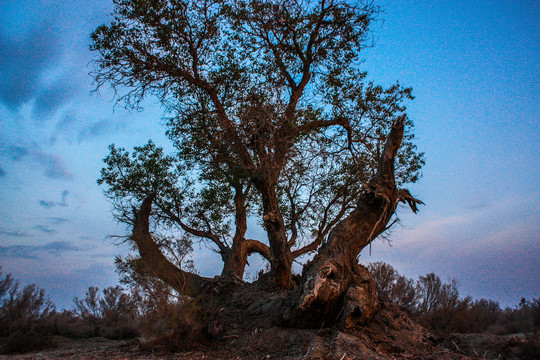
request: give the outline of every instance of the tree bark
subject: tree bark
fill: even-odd
[[[274,186],[265,184],[260,188],[263,206],[263,221],[265,229],[267,233],[270,246],[271,260],[271,271],[273,279],[278,286],[285,289],[293,287],[292,272],[292,264],[293,258],[290,250],[287,244],[287,238],[284,220],[278,206],[276,191]]]
[[[247,260],[247,254],[245,240],[245,234],[247,230],[247,219],[246,200],[249,190],[243,191],[243,187],[240,185],[234,186],[235,192],[234,198],[235,210],[235,232],[230,250],[223,256],[224,262],[224,266],[222,272],[222,276],[234,276],[242,280]]]
[[[222,272],[222,276],[234,276],[242,281],[247,261],[247,257],[253,253],[258,253],[269,261],[271,260],[270,251],[269,247],[259,241],[245,238],[247,227],[247,213],[246,202],[249,191],[249,188],[244,191],[242,185],[236,185],[234,199],[235,207],[235,234],[234,234],[231,247],[226,249],[222,257],[224,261],[224,266]]]
[[[190,296],[200,295],[207,284],[215,282],[213,279],[201,277],[195,274],[184,271],[173,264],[164,256],[149,231],[149,218],[155,196],[151,195],[145,199],[139,209],[134,209],[135,222],[131,239],[135,242],[142,260],[153,274],[182,294]],[[247,196],[247,191],[243,192],[240,186],[235,193],[236,218],[235,216],[236,230],[231,248],[222,244],[220,251],[224,262],[224,266],[221,274],[223,278],[242,280],[248,256],[254,253],[258,253],[270,262],[271,258],[270,248],[265,244],[257,240],[244,238],[247,228],[247,214],[245,203]],[[211,234],[189,228],[175,215],[170,216],[188,232],[198,236],[209,237]],[[213,241],[221,244],[218,239]]]
[[[295,305],[290,320],[300,326],[318,326],[324,324],[337,323],[344,327],[368,320],[376,312],[377,304],[375,286],[368,271],[357,263],[357,257],[362,249],[371,243],[386,227],[400,201],[408,202],[414,212],[418,211],[415,204],[421,203],[410,195],[408,191],[396,188],[394,177],[394,160],[403,137],[405,114],[396,120],[388,136],[379,164],[377,173],[365,187],[364,191],[358,200],[354,211],[334,227],[314,258],[303,270],[303,286],[295,293],[293,301]]]
[[[155,196],[151,195],[145,199],[139,209],[134,209],[135,218],[135,222],[131,239],[134,241],[137,246],[140,256],[153,275],[157,277],[183,295],[194,297],[201,294],[205,284],[211,280],[200,276],[184,271],[173,264],[164,256],[159,247],[153,239],[149,230],[149,218],[151,211],[153,201]]]
[[[258,253],[259,254],[271,263],[272,258],[270,248],[265,244],[257,240],[247,239],[242,239],[244,240],[234,242],[231,248],[224,258],[225,258],[223,270],[221,275],[226,277],[229,276],[233,276],[241,280],[243,279],[248,256],[254,253]]]

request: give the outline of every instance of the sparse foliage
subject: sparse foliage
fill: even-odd
[[[89,287],[84,299],[74,298],[75,308],[75,313],[91,328],[87,331],[93,336],[103,336],[111,338],[122,338],[131,337],[137,334],[140,318],[140,311],[139,306],[141,305],[140,298],[134,294],[127,293],[119,286],[114,286],[103,289],[103,295],[100,296],[98,287]]]
[[[433,273],[420,276],[417,282],[400,275],[391,265],[381,262],[367,264],[372,273],[381,299],[396,304],[413,316],[423,325],[440,335],[447,335],[451,333],[488,333],[501,335],[505,334],[526,333],[538,332],[540,328],[538,320],[540,311],[540,298],[529,301],[524,298],[516,308],[502,309],[497,301],[484,299],[474,300],[470,297],[460,298],[457,283],[454,279],[448,283],[442,282],[439,276]],[[405,285],[406,291],[401,291],[400,283]]]
[[[75,310],[77,314],[88,321],[92,323],[96,323],[101,317],[101,310],[99,304],[99,297],[98,293],[99,289],[96,287],[90,287],[87,291],[84,299],[80,299],[76,297],[74,299],[75,306]]]
[[[22,290],[19,282],[12,279],[11,275],[7,274],[0,282],[0,332],[1,336],[19,336],[30,332],[41,322],[45,321],[50,314],[54,311],[55,307],[46,295],[44,290],[33,284],[24,286]]]
[[[116,0],[113,21],[96,29],[92,36],[92,49],[99,54],[94,63],[94,77],[98,86],[109,85],[120,92],[119,101],[136,108],[147,95],[156,95],[171,114],[165,121],[167,132],[177,152],[173,158],[151,143],[135,149],[132,155],[113,146],[98,183],[106,185],[106,195],[115,203],[117,219],[133,225],[132,207],[141,208],[141,218],[148,212],[150,227],[148,236],[132,236],[134,244],[155,275],[179,291],[199,289],[202,279],[187,274],[174,260],[174,252],[168,251],[175,242],[194,237],[209,244],[220,253],[224,262],[223,275],[242,278],[248,254],[259,253],[270,262],[272,278],[282,288],[294,287],[291,272],[293,259],[317,250],[337,225],[353,214],[368,182],[373,181],[381,169],[383,148],[398,116],[406,110],[404,102],[412,99],[411,89],[397,84],[385,87],[369,82],[360,57],[363,48],[370,45],[369,30],[380,9],[371,2],[337,1],[304,2],[263,0],[231,1],[174,0],[154,2],[134,0]],[[390,219],[398,202],[414,199],[406,192],[395,193],[395,186],[417,181],[424,161],[413,142],[412,121],[402,116],[395,151],[391,150],[391,182],[384,182],[396,199],[384,213],[384,226]],[[249,215],[259,217],[268,239],[245,239]],[[377,226],[369,235],[369,242],[387,228]],[[168,227],[168,237],[159,235]]]
[[[0,353],[14,353],[27,351],[38,350],[53,345],[49,335],[43,330],[46,326],[50,318],[55,312],[55,306],[46,295],[44,291],[34,284],[26,285],[21,289],[20,283],[12,278],[11,274],[9,274],[0,279],[0,337],[7,337],[7,342],[2,346],[0,346]],[[2,274],[0,267],[0,277]]]
[[[420,298],[420,303],[419,308],[421,312],[429,316],[440,310],[445,310],[455,308],[458,303],[459,297],[457,286],[457,282],[453,280],[449,283],[443,283],[439,277],[433,273],[431,273],[424,276],[420,276],[418,283]]]
[[[418,304],[420,295],[417,286],[413,280],[401,275],[390,265],[383,262],[369,263],[368,268],[372,275],[377,287],[378,294],[383,300],[388,301],[397,305],[401,308],[410,312],[416,311]]]

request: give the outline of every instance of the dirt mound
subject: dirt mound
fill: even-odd
[[[383,336],[374,331],[365,332],[361,329],[354,329],[355,334],[329,329],[295,329],[272,326],[267,328],[256,328],[250,331],[238,330],[234,332],[225,332],[213,341],[205,341],[197,344],[191,350],[171,353],[157,347],[151,350],[147,346],[149,340],[114,341],[101,338],[78,340],[58,339],[56,348],[36,353],[6,357],[10,359],[24,360],[45,359],[136,359],[144,360],[157,359],[238,359],[251,360],[274,359],[294,360],[305,359],[325,359],[332,360],[361,359],[386,360],[395,359],[445,359],[470,359],[464,355],[456,354],[436,345],[424,331],[418,332],[416,327],[403,331],[396,329]],[[380,322],[378,326],[384,326]]]
[[[360,359],[470,359],[464,354],[456,353],[440,345],[428,331],[410,319],[407,315],[392,304],[382,303],[373,319],[367,324],[345,329],[331,328],[309,329],[290,328],[286,326],[287,299],[290,294],[286,291],[279,291],[261,282],[246,285],[229,293],[212,315],[208,327],[212,340],[199,344],[196,351],[205,351],[194,355],[194,360],[204,354],[210,358],[237,359],[327,359],[331,360]]]
[[[290,294],[286,291],[279,291],[261,282],[219,290],[226,295],[203,308],[205,322],[203,334],[186,349],[172,351],[165,336],[123,341],[114,341],[101,338],[82,340],[55,339],[56,348],[37,353],[8,357],[12,359],[193,359],[241,359],[250,360],[273,359],[326,359],[330,360],[363,359],[386,360],[394,359],[439,360],[497,358],[498,354],[515,354],[511,352],[491,352],[481,353],[482,349],[504,349],[509,343],[498,345],[488,338],[476,336],[456,335],[443,342],[436,340],[427,330],[416,323],[394,305],[381,303],[376,314],[369,323],[345,329],[335,327],[314,329],[299,329],[286,326],[287,299]],[[517,355],[522,357],[523,351]]]

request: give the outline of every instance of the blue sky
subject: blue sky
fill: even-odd
[[[537,1],[411,1],[389,2],[374,29],[375,48],[365,50],[365,68],[373,81],[387,85],[399,80],[402,84],[413,87],[416,99],[408,105],[408,114],[415,122],[418,148],[426,153],[427,162],[420,182],[410,187],[412,193],[427,204],[416,216],[405,208],[398,209],[402,224],[393,231],[391,246],[380,240],[360,257],[361,262],[386,261],[411,278],[434,271],[445,280],[453,278],[459,280],[461,294],[498,300],[504,306],[516,306],[521,297],[540,298],[540,172],[539,140],[540,134],[539,100],[540,88],[540,5]],[[107,20],[112,8],[111,1],[5,0],[0,3],[0,221],[0,264],[4,273],[11,273],[24,283],[36,283],[45,288],[58,305],[71,308],[74,295],[81,297],[89,285],[109,286],[117,281],[113,263],[114,255],[126,252],[125,247],[114,245],[107,235],[125,233],[124,227],[113,222],[108,204],[96,183],[109,143],[131,148],[150,139],[170,149],[159,120],[163,112],[150,98],[141,112],[130,112],[114,105],[113,94],[105,90],[98,95],[91,95],[92,85],[88,64],[94,55],[88,50],[90,31]],[[212,275],[220,269],[219,257],[197,247],[194,257],[203,275]]]

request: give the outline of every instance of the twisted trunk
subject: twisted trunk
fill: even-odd
[[[416,204],[421,202],[412,197],[407,190],[397,189],[394,180],[394,160],[401,143],[403,136],[405,115],[403,115],[394,124],[388,136],[376,176],[365,187],[364,192],[358,200],[355,210],[335,227],[312,261],[303,270],[303,287],[296,292],[294,300],[295,306],[290,320],[300,326],[310,326],[337,323],[344,327],[368,320],[376,312],[377,306],[375,286],[368,271],[357,263],[357,257],[362,249],[371,243],[386,227],[400,201],[408,202],[413,212],[417,211]]]
[[[153,239],[149,230],[149,217],[151,212],[153,200],[155,196],[149,196],[143,202],[139,210],[134,208],[135,222],[131,239],[135,242],[142,260],[152,274],[182,294],[193,297],[198,296],[202,291],[205,285],[210,279],[205,278],[195,274],[184,271],[172,263],[164,256],[156,242]]]
[[[342,327],[348,327],[369,320],[378,308],[375,286],[368,271],[357,263],[357,257],[363,248],[370,244],[385,229],[399,202],[407,202],[415,213],[420,201],[413,198],[407,190],[396,188],[394,177],[394,160],[402,141],[405,116],[401,116],[394,124],[388,136],[376,176],[365,186],[353,212],[334,227],[312,261],[304,267],[302,285],[290,292],[284,307],[277,311],[290,325],[308,327],[338,324]],[[286,288],[292,286],[291,273],[292,255],[287,246],[284,222],[276,201],[275,186],[260,186],[263,204],[264,221],[271,247],[267,246],[258,241],[245,239],[246,218],[244,213],[237,214],[237,233],[223,273],[237,274],[240,279],[248,256],[251,252],[258,252],[271,261],[273,278],[279,287]],[[172,264],[162,253],[149,232],[149,216],[153,200],[151,196],[143,201],[140,210],[135,211],[136,219],[132,237],[142,258],[153,274],[183,294],[190,296],[200,295],[209,284],[217,281],[186,272]],[[244,209],[241,197],[236,197],[238,209]]]
[[[169,261],[163,254],[149,231],[149,219],[155,196],[150,194],[142,203],[140,209],[134,209],[135,221],[131,238],[137,246],[141,258],[150,271],[157,277],[184,295],[193,296],[199,295],[206,284],[213,280],[184,271]],[[270,248],[258,240],[244,239],[247,228],[247,212],[245,203],[249,190],[243,191],[241,186],[237,186],[234,199],[236,210],[235,219],[236,231],[230,248],[214,236],[214,242],[220,245],[220,251],[224,264],[221,277],[242,279],[247,261],[247,257],[253,253],[258,253],[269,261],[271,261]],[[196,235],[209,236],[214,234],[194,230],[186,226],[180,219],[176,218],[178,223],[187,231]]]
[[[242,280],[247,260],[247,247],[245,243],[245,234],[247,230],[247,217],[246,200],[249,190],[243,191],[242,185],[236,185],[235,188],[234,202],[235,206],[235,228],[236,228],[231,247],[223,257],[224,261],[224,266],[222,272],[222,276],[234,276]]]

